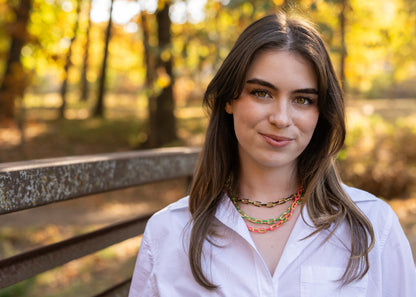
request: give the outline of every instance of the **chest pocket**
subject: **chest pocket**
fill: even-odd
[[[368,279],[367,275],[360,280],[347,285],[343,287],[341,286],[341,282],[338,281],[342,276],[345,270],[344,268],[317,266],[305,266],[301,268],[301,297],[362,297],[366,296]]]

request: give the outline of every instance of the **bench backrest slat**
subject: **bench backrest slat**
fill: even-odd
[[[192,175],[199,149],[185,148],[168,148],[162,149],[95,155],[76,157],[47,159],[28,162],[0,163],[0,214],[26,209],[68,199],[139,185],[147,183]]]

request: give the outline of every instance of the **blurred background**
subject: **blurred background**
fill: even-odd
[[[204,90],[242,30],[253,21],[280,8],[298,13],[313,21],[323,36],[346,95],[348,136],[338,160],[343,182],[367,190],[388,201],[398,215],[415,252],[416,234],[416,0],[258,0],[252,1],[228,0],[0,0],[0,163],[43,158],[143,149],[170,146],[201,146],[207,122],[207,115],[201,106]],[[157,187],[149,185],[99,197],[66,202],[21,213],[0,216],[0,259],[40,245],[57,241],[117,220],[117,216],[133,215],[145,210],[158,208],[186,194],[186,180],[166,182]],[[89,296],[110,278],[131,274],[138,245],[136,240],[68,264],[61,268],[0,291],[0,296]],[[98,281],[88,272],[83,273],[84,267],[94,267]]]

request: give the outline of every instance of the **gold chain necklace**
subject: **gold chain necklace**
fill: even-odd
[[[263,207],[270,208],[286,203],[286,202],[294,200],[297,193],[295,193],[286,198],[282,198],[274,202],[270,202],[264,203],[260,201],[256,201],[250,200],[246,198],[241,198],[237,196],[235,197],[237,202],[239,202],[245,204],[249,204],[253,205],[257,207]]]

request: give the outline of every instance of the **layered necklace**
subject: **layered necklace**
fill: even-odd
[[[273,231],[281,226],[291,218],[294,211],[299,204],[301,204],[304,191],[302,186],[297,192],[293,194],[288,197],[277,200],[279,201],[265,203],[258,201],[253,201],[246,198],[241,198],[237,195],[233,194],[231,190],[231,186],[228,184],[225,190],[227,195],[229,196],[240,215],[244,220],[256,224],[265,224],[270,226],[266,228],[256,228],[249,226],[246,221],[246,225],[249,231],[259,233],[265,233],[269,231]],[[278,218],[262,219],[255,218],[247,215],[244,211],[240,209],[239,203],[247,204],[252,206],[261,207],[271,208],[289,201],[293,201],[286,211],[281,214]]]

